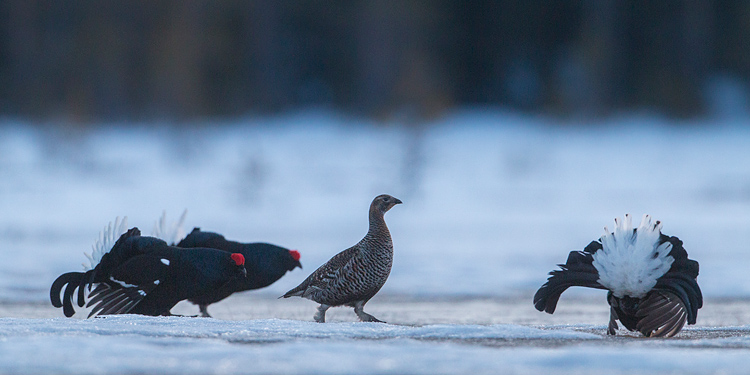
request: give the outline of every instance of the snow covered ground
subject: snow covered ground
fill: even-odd
[[[331,309],[328,323],[320,324],[310,321],[316,306],[312,302],[299,299],[279,300],[243,293],[211,307],[216,318],[116,316],[86,320],[63,318],[49,305],[20,303],[0,311],[7,318],[0,318],[0,373],[18,374],[57,373],[198,373],[371,374],[375,373],[458,374],[474,373],[637,374],[745,374],[750,345],[750,301],[711,301],[699,314],[699,325],[688,327],[673,339],[646,339],[622,330],[616,338],[604,335],[608,309],[601,295],[597,298],[563,299],[555,316],[536,312],[527,299],[439,299],[415,300],[375,297],[369,311],[393,324],[357,323],[350,308]],[[182,313],[196,313],[196,306],[182,305],[175,309]]]
[[[748,358],[748,314],[750,250],[750,121],[677,123],[654,116],[632,116],[585,124],[477,110],[456,113],[425,124],[375,123],[329,113],[306,112],[270,118],[252,118],[228,124],[197,123],[184,127],[114,124],[96,128],[33,126],[5,119],[0,129],[0,373],[161,372],[173,373],[234,372],[329,373],[483,373],[511,372],[600,373],[613,367],[621,373],[692,372],[745,373],[741,360]],[[129,223],[148,233],[164,210],[174,220],[188,208],[187,225],[220,232],[232,240],[272,242],[300,250],[305,270],[297,269],[267,289],[252,294],[264,302],[255,305],[233,297],[209,309],[218,319],[121,317],[83,321],[65,318],[48,304],[49,285],[62,272],[79,270],[100,230],[117,216],[128,215]],[[568,251],[584,247],[626,212],[638,218],[646,212],[664,223],[664,233],[681,237],[691,257],[701,263],[699,281],[708,302],[698,317],[707,323],[677,340],[608,339],[600,335],[607,318],[602,293],[571,290],[564,295],[558,312],[552,317],[534,311],[529,299]],[[352,324],[351,311],[333,311],[335,324],[320,326],[308,323],[315,308],[307,301],[269,301],[294,286],[332,255],[355,243],[366,233],[368,204],[379,193],[388,193],[405,201],[386,215],[396,250],[392,275],[370,308],[375,316],[410,327]],[[506,319],[497,301],[513,300],[526,309]],[[591,297],[596,310],[564,314]],[[488,311],[482,318],[467,317],[462,304]],[[195,314],[194,306],[178,306],[178,313]],[[518,341],[525,344],[498,347],[497,342]],[[712,303],[726,308],[711,312]],[[414,301],[439,301],[425,306]]]

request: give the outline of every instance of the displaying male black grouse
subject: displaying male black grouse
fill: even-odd
[[[208,305],[222,300],[235,292],[257,289],[269,286],[290,271],[297,267],[302,268],[300,261],[300,252],[267,243],[243,243],[226,240],[224,236],[210,232],[204,232],[196,227],[190,234],[177,244],[178,247],[185,248],[203,247],[217,249],[232,253],[241,253],[245,259],[245,266],[248,271],[248,277],[234,280],[217,289],[211,290],[207,293],[189,298],[194,304],[198,304],[201,312],[204,317],[210,316],[207,310]]]
[[[317,312],[314,317],[316,322],[325,322],[325,312],[331,307],[345,305],[353,307],[356,314],[361,321],[372,322],[382,322],[373,316],[364,312],[364,306],[381,288],[385,283],[391,270],[393,259],[393,243],[383,215],[395,205],[403,202],[389,195],[379,195],[372,201],[369,211],[369,229],[365,237],[357,244],[337,254],[326,263],[321,266],[297,287],[284,294],[284,298],[296,296],[312,300],[320,304]]]
[[[626,215],[624,220],[615,219],[616,227],[612,234],[605,226],[605,234],[597,241],[593,241],[582,251],[570,252],[567,262],[560,265],[561,270],[552,271],[548,280],[534,295],[534,305],[539,311],[554,312],[560,296],[568,287],[579,286],[609,290],[607,300],[610,306],[610,320],[607,333],[615,336],[618,320],[630,331],[638,331],[648,337],[672,337],[680,331],[685,323],[695,324],[698,309],[702,307],[702,294],[697,282],[699,267],[698,261],[690,260],[681,240],[661,233],[662,224],[658,221],[652,224],[650,216],[645,215],[638,229],[633,229],[630,215]]]
[[[137,227],[124,232],[110,248],[108,239],[115,233],[110,226],[107,232],[99,242],[91,258],[93,268],[85,272],[69,272],[58,277],[51,286],[50,295],[53,306],[62,307],[65,315],[69,317],[74,314],[73,295],[78,288],[77,302],[80,307],[93,307],[89,316],[114,314],[171,315],[170,311],[179,301],[206,294],[240,278],[245,278],[244,256],[239,253],[230,253],[214,249],[204,248],[184,249],[171,246],[159,239],[152,237],[142,237]],[[90,290],[93,285],[86,304],[85,289]]]

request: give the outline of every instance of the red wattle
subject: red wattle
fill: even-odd
[[[244,265],[245,261],[243,254],[237,253],[233,253],[232,255],[231,253],[231,258],[235,261],[236,265],[241,266],[239,265]]]

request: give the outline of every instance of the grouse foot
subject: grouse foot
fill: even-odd
[[[616,321],[618,318],[616,311],[615,311],[614,307],[610,307],[610,319],[607,332],[608,335],[616,335],[616,330],[618,329],[618,325]]]
[[[359,302],[355,303],[354,308],[355,313],[362,322],[373,322],[384,323],[386,322],[382,321],[367,313],[363,310],[364,306],[364,302]]]
[[[330,306],[322,304],[318,307],[317,313],[314,316],[314,320],[319,323],[325,323],[325,316],[326,312],[330,307]]]
[[[208,318],[213,317],[208,313],[207,308],[208,305],[201,304],[200,306],[199,304],[199,308],[201,315],[201,317],[206,317]]]

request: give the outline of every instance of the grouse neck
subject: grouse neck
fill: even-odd
[[[384,219],[384,214],[379,211],[376,207],[371,207],[369,214],[369,229],[366,237],[372,238],[373,237],[385,236],[389,236],[389,232]]]

